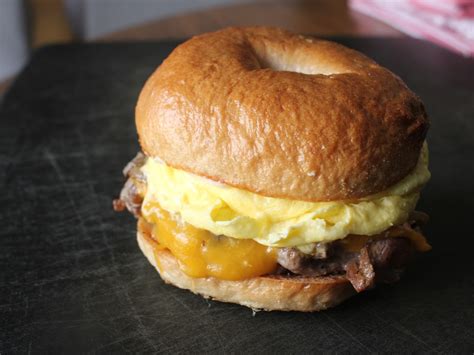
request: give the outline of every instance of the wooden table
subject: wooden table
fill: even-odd
[[[5,80],[1,82],[0,83],[0,99],[1,97],[1,96],[6,90],[9,86],[13,80],[13,78],[12,78]]]
[[[384,36],[393,37],[404,36],[401,32],[379,21],[353,11],[348,8],[346,0],[302,0],[298,1],[284,0],[261,0],[249,3],[220,6],[178,15],[164,19],[151,22],[104,36],[100,41],[145,40],[153,40],[189,37],[204,32],[211,31],[228,26],[268,25],[282,27],[295,32],[309,34],[331,36]]]
[[[210,31],[229,26],[267,25],[282,27],[295,32],[325,36],[355,36],[400,37],[404,34],[381,22],[356,12],[352,11],[348,8],[346,0],[261,0],[242,4],[238,4],[214,7],[169,17],[113,33],[97,39],[99,41],[127,41],[172,39],[189,37],[203,32]],[[44,2],[36,1],[33,11],[34,23],[32,36],[34,48],[45,44],[59,41],[66,42],[74,39],[68,31],[64,18],[59,18],[61,13],[60,9],[54,10],[55,17],[44,15],[52,12],[51,6],[61,6],[59,2]],[[0,96],[8,86],[8,81],[0,83]]]

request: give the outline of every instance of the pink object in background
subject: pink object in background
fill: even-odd
[[[466,56],[474,57],[474,0],[350,0],[349,5],[353,9],[375,18],[388,24],[411,36],[429,40],[437,44],[460,53]]]
[[[447,16],[460,17],[474,17],[474,1],[470,0],[412,0],[411,2],[420,8],[424,8],[429,11],[436,12]]]

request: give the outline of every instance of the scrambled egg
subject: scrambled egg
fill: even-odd
[[[148,184],[142,212],[145,217],[158,212],[157,204],[169,212],[179,214],[184,221],[198,228],[207,230],[217,235],[221,234],[240,239],[252,239],[264,245],[277,247],[300,246],[316,242],[326,242],[344,238],[349,234],[372,235],[382,232],[391,226],[404,223],[417,204],[420,189],[430,178],[428,167],[428,150],[426,142],[422,149],[419,160],[414,170],[402,180],[384,192],[355,201],[310,202],[268,197],[230,186],[220,184],[184,171],[172,168],[160,162],[149,158],[142,169],[146,176]]]

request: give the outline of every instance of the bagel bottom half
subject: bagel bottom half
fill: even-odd
[[[164,281],[177,287],[189,290],[204,297],[224,302],[236,303],[253,309],[289,311],[301,311],[306,312],[323,310],[335,306],[356,293],[350,282],[343,276],[314,277],[288,276],[279,275],[263,276],[237,281],[221,280],[213,277],[197,278],[190,277],[180,270],[177,259],[167,250],[159,248],[157,243],[139,225],[137,235],[138,245],[149,261],[156,269]]]

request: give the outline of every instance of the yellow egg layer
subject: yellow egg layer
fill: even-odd
[[[157,204],[167,211],[179,214],[184,221],[195,227],[209,231],[216,235],[223,235],[240,239],[252,239],[264,245],[277,247],[300,246],[316,242],[327,242],[343,238],[350,234],[363,235],[374,235],[405,221],[416,206],[421,188],[430,178],[428,167],[428,150],[426,142],[422,149],[419,160],[414,170],[402,180],[384,192],[355,201],[310,202],[268,197],[226,185],[216,183],[207,179],[181,170],[175,169],[153,159],[148,159],[142,169],[147,179],[147,190],[141,212],[147,220],[152,220],[154,214],[159,214],[155,207]]]

